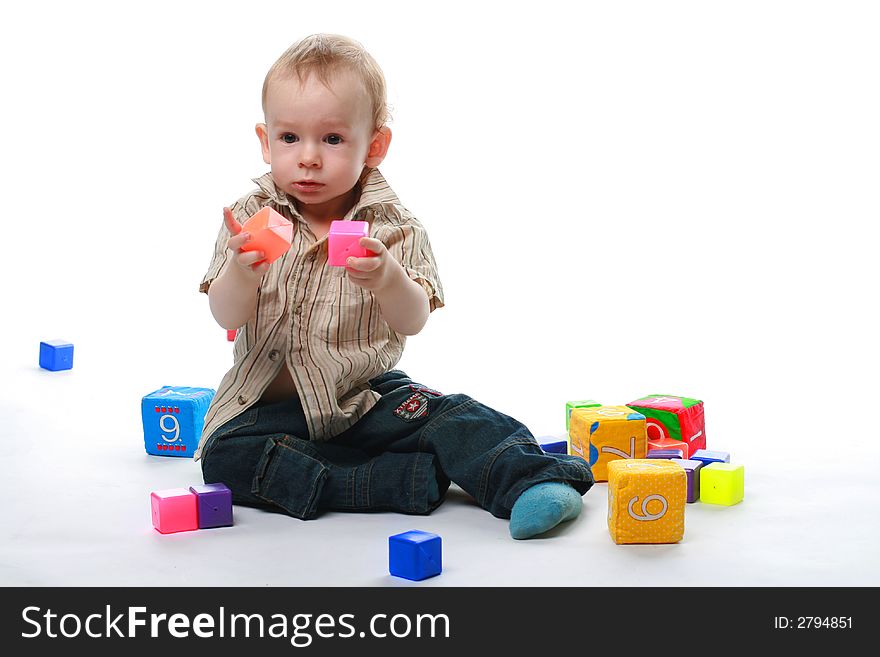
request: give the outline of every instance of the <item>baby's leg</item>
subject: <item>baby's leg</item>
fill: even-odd
[[[305,431],[304,420],[288,402],[252,408],[223,426],[207,442],[202,454],[202,471],[206,483],[223,482],[231,489],[235,504],[270,507],[302,519],[312,519],[325,510],[358,511],[391,510],[406,513],[428,513],[439,504],[440,496],[434,455],[428,454],[370,454],[356,447],[304,440],[296,436],[294,432]]]
[[[445,395],[413,382],[402,372],[394,371],[373,380],[373,388],[383,395],[379,402],[358,424],[357,444],[367,450],[379,450],[430,452],[436,456],[441,472],[474,497],[479,504],[499,518],[511,518],[511,534],[516,538],[524,538],[544,532],[559,523],[575,517],[581,509],[580,496],[592,486],[593,478],[588,464],[579,457],[544,453],[527,428],[517,420],[488,407],[465,395]],[[343,434],[342,439],[355,440]]]

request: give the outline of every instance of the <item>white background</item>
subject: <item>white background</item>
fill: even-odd
[[[382,563],[388,533],[419,527],[444,535],[448,568],[432,585],[529,584],[880,584],[877,425],[877,242],[880,117],[880,10],[871,2],[509,2],[328,2],[152,2],[133,7],[97,2],[22,4],[0,10],[0,180],[4,215],[0,419],[6,468],[0,486],[5,509],[0,564],[2,584],[129,584],[146,583],[393,584]],[[389,85],[393,141],[382,171],[403,202],[429,229],[448,303],[409,344],[400,366],[416,379],[445,392],[465,392],[526,422],[536,435],[562,435],[564,401],[589,397],[617,405],[656,392],[704,399],[709,447],[728,451],[746,467],[746,501],[731,509],[690,504],[686,540],[676,546],[614,547],[604,526],[604,484],[586,494],[584,515],[551,539],[521,543],[508,539],[506,526],[455,494],[431,517],[330,515],[310,524],[243,508],[234,529],[161,538],[149,527],[148,491],[200,482],[196,463],[145,456],[139,417],[140,397],[164,384],[215,387],[231,363],[231,347],[197,290],[221,222],[221,209],[254,187],[250,179],[266,171],[252,127],[261,120],[260,91],[265,71],[288,44],[313,32],[337,32],[359,39],[382,65]],[[319,562],[277,578],[259,563],[240,564],[240,550],[264,551],[280,543]],[[76,344],[73,371],[51,374],[37,368],[38,342],[57,337]],[[356,528],[364,563],[328,551]],[[160,555],[177,565],[157,572],[142,565]],[[471,550],[454,560],[457,536]]]

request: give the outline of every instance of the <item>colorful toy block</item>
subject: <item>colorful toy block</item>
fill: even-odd
[[[681,449],[648,449],[646,458],[651,459],[684,459],[684,451]]]
[[[681,459],[671,459],[672,462],[677,464],[684,468],[687,479],[687,503],[693,503],[699,500],[700,492],[700,471],[703,465],[701,461]]]
[[[674,543],[680,541],[684,533],[684,513],[687,491],[687,477],[683,468],[669,460],[628,459],[611,461],[608,465],[608,527],[612,538],[617,544],[642,543]]]
[[[645,459],[647,449],[645,417],[625,406],[599,406],[572,409],[569,434],[571,454],[580,456],[589,462],[595,481],[607,481],[607,463],[617,459]]]
[[[233,330],[227,330],[227,341],[233,342],[236,338],[237,334],[237,330],[235,329],[231,329]]]
[[[73,355],[74,344],[61,340],[50,340],[40,342],[39,357],[39,366],[44,369],[55,371],[67,370],[72,369]]]
[[[440,574],[442,570],[442,553],[441,536],[417,530],[413,530],[389,537],[389,570],[391,575],[416,581]]]
[[[649,438],[647,441],[647,447],[648,451],[655,450],[664,450],[671,449],[683,452],[681,458],[687,459],[692,452],[691,445],[683,441],[669,438],[665,438],[654,440]]]
[[[703,466],[700,471],[700,500],[705,503],[732,506],[742,501],[744,497],[744,466],[720,462],[712,462]]]
[[[545,453],[551,453],[568,454],[568,441],[564,439],[560,439],[552,436],[543,436],[536,439],[539,445]]]
[[[241,247],[241,251],[262,251],[266,257],[259,263],[272,263],[286,253],[290,248],[293,236],[293,224],[278,212],[267,206],[263,208],[247,220],[242,226],[242,232],[250,232],[251,238]]]
[[[194,530],[198,529],[197,510],[197,502],[196,495],[186,488],[173,488],[151,492],[151,502],[152,522],[155,529],[163,534]]]
[[[601,404],[593,400],[579,400],[577,401],[570,401],[566,403],[566,431],[569,431],[570,427],[570,419],[572,411],[576,408],[592,408],[601,406]]]
[[[328,249],[328,262],[330,266],[346,266],[347,257],[365,257],[375,254],[360,245],[360,239],[369,236],[369,223],[364,221],[332,221],[327,237]]]
[[[701,449],[695,451],[691,457],[691,459],[700,461],[707,465],[714,462],[729,463],[730,461],[730,454],[727,452]]]
[[[165,386],[142,397],[142,414],[145,449],[148,454],[161,456],[192,457],[197,447],[204,424],[205,415],[215,393],[214,389],[206,388]]]
[[[703,402],[699,400],[671,395],[651,395],[627,404],[627,406],[647,417],[647,434],[649,440],[658,440],[663,438],[679,440],[688,443],[691,453],[696,449],[706,449],[706,440]]]
[[[233,525],[232,504],[232,497],[230,489],[224,483],[213,483],[204,485],[190,486],[189,490],[197,497],[197,510],[198,528],[202,529],[229,526]]]

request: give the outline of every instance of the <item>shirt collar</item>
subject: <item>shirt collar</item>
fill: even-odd
[[[375,205],[388,204],[401,204],[398,198],[378,169],[368,168],[361,176],[358,183],[361,191],[358,200],[345,218],[355,217],[361,210]],[[293,199],[287,194],[278,188],[272,177],[271,172],[268,172],[262,176],[252,179],[262,191],[266,193],[273,202],[280,206],[287,206],[295,216],[301,216],[297,210]]]

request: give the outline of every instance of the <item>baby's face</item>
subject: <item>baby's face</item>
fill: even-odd
[[[329,88],[314,76],[309,76],[302,85],[296,77],[271,81],[266,98],[266,122],[263,134],[258,127],[265,162],[269,164],[276,185],[295,198],[301,211],[324,215],[343,213],[351,206],[350,193],[361,175],[367,159],[370,144],[376,132],[372,125],[371,103],[362,83],[350,72],[339,72],[331,77]]]

